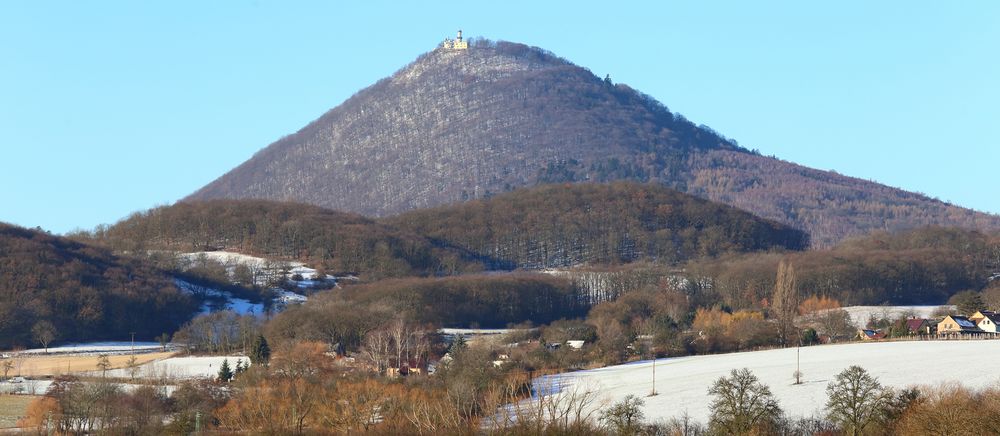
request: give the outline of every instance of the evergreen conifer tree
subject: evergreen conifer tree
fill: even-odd
[[[251,346],[250,355],[250,361],[254,364],[261,365],[265,367],[267,366],[271,355],[271,351],[267,342],[263,335],[258,335]]]
[[[228,359],[224,359],[221,367],[218,373],[218,380],[221,382],[228,382],[233,379],[234,374],[231,369],[229,364]]]

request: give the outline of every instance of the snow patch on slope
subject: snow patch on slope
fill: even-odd
[[[228,292],[198,285],[179,279],[175,278],[175,285],[183,291],[207,299],[202,305],[200,312],[204,314],[218,311],[229,310],[233,311],[242,315],[251,314],[262,314],[264,311],[264,305],[259,303],[253,303],[248,300],[235,297]]]

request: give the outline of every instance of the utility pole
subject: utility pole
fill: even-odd
[[[656,356],[655,349],[652,353],[652,388],[651,392],[648,396],[653,396],[657,395],[655,383],[656,381],[655,369],[656,363]]]
[[[131,338],[131,354],[134,355],[135,353],[135,347],[134,349],[135,343],[135,332],[130,332]]]
[[[802,341],[801,337],[797,345],[796,352],[796,363],[795,380],[795,384],[801,384],[801,380],[802,374],[800,370],[800,353]]]

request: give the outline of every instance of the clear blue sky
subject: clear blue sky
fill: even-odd
[[[170,1],[90,2],[6,1],[0,9],[0,220],[60,232],[114,222],[134,211],[176,201],[234,167],[271,142],[303,126],[360,89],[397,70],[462,27],[468,36],[515,41],[543,47],[573,62],[654,96],[668,107],[768,155],[908,189],[984,211],[1000,212],[1000,138],[1000,1],[693,2],[522,2],[512,1],[386,2]]]

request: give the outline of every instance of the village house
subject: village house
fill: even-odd
[[[978,325],[982,320],[991,315],[996,315],[996,312],[987,310],[981,310],[983,311],[978,311],[968,317],[970,321]]]
[[[858,337],[863,340],[877,340],[884,339],[887,335],[884,331],[880,330],[865,329],[861,329],[858,333]]]
[[[1000,314],[993,312],[987,312],[982,312],[983,316],[977,323],[978,328],[985,332],[992,333],[998,333],[998,323],[1000,323]]]
[[[941,321],[938,324],[937,330],[939,334],[960,333],[978,333],[982,332],[975,323],[971,321],[968,317],[957,315],[951,315],[946,317]]]
[[[936,333],[937,323],[934,322],[928,319],[920,318],[911,318],[906,320],[906,328],[909,335],[930,335]]]

